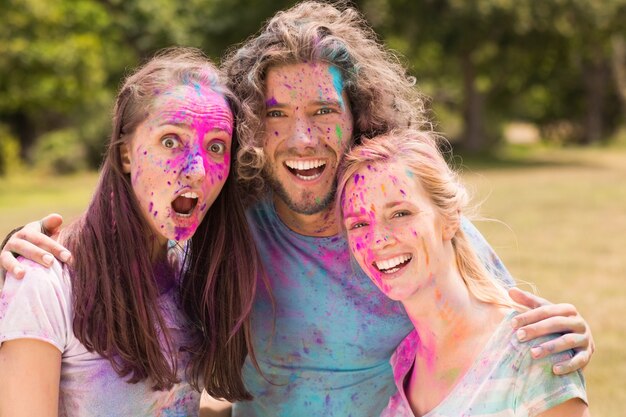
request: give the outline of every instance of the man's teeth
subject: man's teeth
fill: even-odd
[[[400,265],[405,263],[413,257],[411,255],[405,254],[406,255],[401,255],[387,260],[379,261],[374,262],[374,264],[381,272],[388,273],[394,273],[400,269]]]
[[[306,161],[298,160],[288,160],[284,163],[290,168],[296,170],[307,170],[321,167],[326,165],[326,162],[322,160],[304,160]]]
[[[197,199],[198,197],[198,195],[194,192],[187,192],[183,194],[180,196],[187,198],[193,199]]]

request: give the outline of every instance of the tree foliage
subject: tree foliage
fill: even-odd
[[[469,148],[478,150],[491,145],[498,136],[500,123],[515,119],[527,120],[549,131],[550,126],[566,123],[573,138],[580,143],[596,142],[607,137],[626,117],[626,0],[354,0],[387,42],[406,56],[421,89],[433,98],[434,106],[443,113],[455,116],[460,121],[457,135]],[[58,158],[49,164],[68,167],[62,157],[65,143],[68,151],[83,155],[89,166],[97,167],[109,129],[112,99],[125,74],[160,48],[175,45],[197,46],[216,60],[229,48],[256,32],[264,21],[278,10],[291,6],[295,1],[260,2],[243,0],[0,0],[0,125],[5,133],[0,138],[17,138],[20,155],[31,162]],[[50,146],[55,150],[46,158],[33,154],[42,152]]]

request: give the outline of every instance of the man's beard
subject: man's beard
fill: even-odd
[[[301,202],[294,201],[285,188],[276,177],[271,169],[264,169],[264,178],[269,187],[287,206],[291,210],[299,214],[307,215],[311,215],[319,213],[327,209],[334,202],[337,185],[335,180],[333,183],[331,189],[323,198],[315,197],[312,192],[303,192]]]

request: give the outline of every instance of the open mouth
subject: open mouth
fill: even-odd
[[[185,217],[190,217],[192,213],[197,205],[198,201],[198,195],[194,192],[187,192],[177,197],[172,201],[171,206],[174,211],[178,216]]]
[[[409,263],[412,259],[412,255],[404,254],[393,258],[381,261],[377,261],[373,262],[373,266],[381,272],[385,274],[392,274],[398,271]]]
[[[311,181],[316,179],[321,176],[326,166],[326,162],[322,160],[288,160],[283,163],[289,171],[294,175],[300,179],[306,181]]]

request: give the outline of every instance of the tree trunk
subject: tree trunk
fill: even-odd
[[[624,119],[626,122],[626,42],[623,36],[619,35],[615,35],[612,39],[612,70],[618,91],[618,96],[620,100]]]
[[[464,127],[463,138],[464,142],[463,146],[470,152],[478,152],[485,149],[486,143],[484,131],[483,118],[484,97],[478,90],[476,84],[476,69],[473,62],[471,51],[465,51],[461,57],[461,63],[463,74],[464,100],[463,105],[463,115]]]
[[[603,108],[605,95],[607,66],[603,57],[595,56],[592,60],[584,64],[583,73],[586,98],[586,113],[584,123],[584,132],[583,143],[588,144],[597,143],[603,138],[604,130]]]

